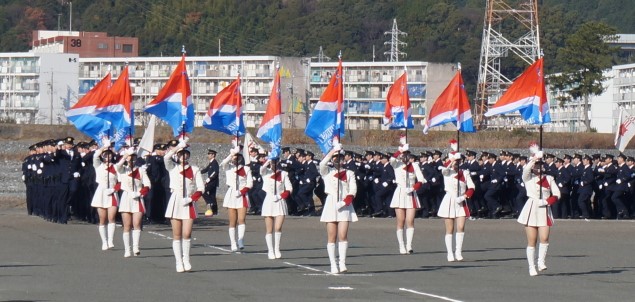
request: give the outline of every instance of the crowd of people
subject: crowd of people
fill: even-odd
[[[347,236],[349,225],[360,217],[396,217],[397,250],[402,254],[413,254],[414,217],[439,217],[445,220],[447,258],[450,262],[463,260],[462,250],[466,221],[481,218],[515,218],[526,227],[528,243],[527,252],[531,275],[538,274],[533,262],[537,237],[540,243],[538,254],[538,271],[546,269],[544,261],[548,244],[548,228],[555,218],[588,219],[627,219],[634,213],[635,159],[622,155],[564,155],[560,157],[534,149],[528,157],[502,150],[499,154],[467,150],[457,153],[455,140],[450,142],[450,151],[446,154],[438,150],[413,153],[403,138],[394,154],[368,150],[363,155],[343,148],[339,143],[320,161],[311,151],[284,147],[280,158],[269,158],[263,149],[251,148],[248,156],[243,156],[242,146],[235,144],[220,164],[216,159],[217,151],[209,149],[205,166],[200,168],[190,163],[190,154],[186,140],[173,140],[165,144],[155,144],[152,153],[142,158],[137,157],[135,146],[125,146],[115,153],[109,141],[74,143],[73,137],[45,141],[32,145],[22,167],[28,213],[58,223],[66,223],[71,218],[98,224],[103,251],[114,248],[115,221],[119,213],[123,227],[124,258],[140,255],[140,237],[143,224],[168,222],[172,225],[173,248],[178,273],[191,270],[189,254],[193,220],[198,217],[196,202],[202,198],[206,203],[205,217],[218,214],[217,190],[223,173],[227,189],[222,199],[222,206],[228,210],[230,248],[233,253],[243,250],[247,214],[261,215],[265,222],[268,259],[282,258],[280,247],[284,217],[288,215],[319,216],[327,229],[327,249],[332,273],[346,272]],[[335,256],[336,245],[339,255]]]

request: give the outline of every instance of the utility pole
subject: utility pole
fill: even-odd
[[[407,33],[398,30],[397,23],[396,19],[393,19],[393,23],[392,30],[384,33],[384,35],[391,35],[391,40],[383,43],[386,45],[390,45],[390,51],[384,52],[384,55],[388,56],[390,62],[399,62],[399,56],[407,57],[406,53],[399,50],[401,46],[407,46],[407,43],[403,42],[399,40],[399,36],[407,36]]]
[[[519,58],[529,65],[539,58],[540,54],[538,10],[538,0],[525,0],[515,1],[509,5],[506,0],[487,0],[483,30],[476,98],[475,102],[476,112],[475,122],[478,128],[485,126],[483,115],[487,110],[488,106],[493,104],[499,99],[512,83],[512,78],[517,75],[505,75],[501,72],[502,58],[507,57],[511,54]],[[511,125],[511,119],[502,124]]]
[[[53,125],[53,112],[54,98],[53,91],[54,93],[53,84],[53,69],[51,69],[51,76],[49,85],[50,101],[50,125]]]

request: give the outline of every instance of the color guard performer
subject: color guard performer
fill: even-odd
[[[191,271],[190,255],[191,237],[193,221],[197,216],[195,202],[202,197],[204,189],[204,183],[199,168],[189,163],[190,151],[185,149],[187,146],[185,140],[181,140],[176,147],[170,149],[165,155],[163,159],[170,178],[170,186],[171,193],[166,210],[165,217],[171,219],[173,241],[172,245],[174,254],[176,259],[176,272]],[[171,159],[174,154],[176,154],[176,162]]]
[[[122,193],[119,205],[119,211],[121,214],[123,229],[124,257],[136,256],[140,255],[140,240],[142,219],[145,212],[143,197],[149,192],[151,185],[145,169],[135,166],[135,162],[137,157],[132,147],[124,151],[124,155],[121,159],[115,166],[121,186]],[[132,254],[130,246],[130,231],[132,227]]]
[[[461,158],[461,154],[457,152],[453,152],[448,155],[448,160],[441,170],[444,181],[445,194],[438,211],[438,216],[445,218],[445,242],[447,253],[447,260],[450,262],[463,260],[462,251],[462,247],[465,233],[464,233],[466,218],[470,216],[470,212],[466,202],[473,195],[475,186],[468,170],[459,169]],[[456,222],[455,249],[454,254],[452,251],[452,241]]]
[[[229,235],[232,253],[244,249],[244,236],[246,227],[245,222],[246,214],[250,204],[248,193],[253,184],[250,166],[246,166],[244,158],[240,153],[240,146],[235,146],[230,150],[230,154],[221,162],[221,168],[226,172],[226,184],[228,188],[223,201],[223,207],[228,208],[229,224]],[[238,235],[238,239],[236,241],[236,235]]]
[[[292,186],[287,172],[277,168],[278,158],[267,160],[260,168],[260,174],[263,180],[262,189],[266,194],[261,211],[261,215],[265,220],[266,233],[265,238],[268,250],[268,259],[277,259],[281,258],[280,246],[280,242],[282,234],[282,226],[286,215],[288,215],[288,210],[286,200],[290,195],[292,191]],[[275,230],[275,242],[272,235]]]
[[[320,221],[326,223],[327,229],[327,250],[331,266],[331,273],[335,274],[348,271],[345,264],[348,245],[347,237],[349,222],[354,222],[358,220],[356,213],[352,205],[353,199],[357,192],[356,180],[354,172],[343,168],[340,163],[343,161],[343,156],[339,154],[342,146],[338,143],[334,143],[334,147],[322,160],[319,165],[320,172],[325,184],[325,191],[328,195],[324,204]],[[339,237],[338,249],[339,253],[339,268],[335,256],[335,244]],[[328,163],[332,160],[333,167],[329,167]]]
[[[118,181],[117,173],[112,162],[115,154],[109,149],[111,144],[109,140],[104,140],[102,148],[96,150],[93,157],[93,167],[95,168],[96,180],[98,185],[91,202],[91,206],[97,209],[99,220],[98,224],[99,232],[102,242],[102,250],[114,248],[113,240],[115,229],[115,220],[119,199],[116,193],[120,188],[120,184]],[[106,221],[109,223],[106,230]]]
[[[535,249],[537,238],[540,243],[538,253],[538,271],[542,271],[547,269],[545,262],[549,241],[549,237],[550,227],[553,223],[553,217],[551,207],[560,197],[560,191],[554,177],[545,173],[542,161],[543,154],[542,151],[536,151],[531,159],[523,169],[523,181],[524,181],[528,199],[523,208],[517,221],[524,225],[528,242],[526,252],[529,268],[529,276],[535,276],[538,274],[535,264]]]
[[[395,210],[397,221],[397,228],[396,233],[398,241],[400,254],[413,254],[412,244],[414,233],[414,219],[417,211],[421,206],[416,192],[422,185],[425,181],[424,177],[420,168],[415,162],[415,157],[408,151],[409,145],[405,143],[399,147],[399,151],[393,154],[390,160],[390,164],[394,167],[395,179],[397,185],[393,195],[390,207]],[[404,223],[406,227],[406,242],[405,247],[403,238],[404,228]]]

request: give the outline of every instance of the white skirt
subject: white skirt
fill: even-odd
[[[457,204],[455,200],[458,197],[446,193],[437,212],[437,216],[445,218],[470,217],[470,213],[465,200],[461,204]]]
[[[325,202],[323,206],[322,213],[320,220],[322,222],[339,222],[344,221],[355,222],[359,220],[352,204],[338,209],[336,205],[337,201],[330,195],[328,195]]]
[[[517,220],[520,223],[526,226],[539,227],[548,226],[552,226],[554,222],[551,207],[547,206],[538,206],[538,202],[531,198],[526,201],[526,202]]]
[[[198,214],[195,207],[195,202],[192,202],[186,205],[183,205],[183,197],[181,192],[173,192],[170,196],[165,215],[166,218],[186,220],[187,219],[193,219],[197,218]]]
[[[143,197],[136,199],[133,198],[133,192],[124,191],[121,197],[119,204],[119,212],[136,213],[145,213],[145,210],[143,202]]]
[[[267,194],[264,200],[261,211],[261,216],[265,217],[269,217],[284,216],[288,215],[288,210],[286,200],[283,199],[276,201],[273,194]]]
[[[107,186],[99,184],[93,196],[91,203],[91,207],[104,208],[117,207],[119,203],[117,191],[111,195],[107,195],[106,192]]]
[[[401,188],[403,187],[398,186],[394,192],[390,206],[392,208],[408,209],[413,208],[417,209],[421,207],[418,197],[415,191],[409,194],[407,193],[406,188]]]
[[[239,208],[249,208],[250,206],[249,196],[246,193],[245,196],[237,197],[235,195],[237,191],[233,189],[229,188],[228,188],[223,201],[223,207],[228,208],[238,209]]]

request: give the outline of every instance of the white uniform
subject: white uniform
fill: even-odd
[[[165,215],[166,218],[179,219],[195,219],[198,215],[194,202],[185,203],[184,197],[190,197],[196,192],[204,192],[204,182],[198,167],[189,165],[177,165],[172,159],[173,149],[164,155],[164,161],[166,169],[169,173],[170,181],[170,189],[171,193]],[[185,180],[185,194],[183,184]],[[186,175],[191,175],[192,178],[186,177]]]
[[[394,167],[395,179],[397,186],[394,192],[390,206],[392,208],[399,208],[406,209],[413,208],[417,209],[421,207],[418,196],[414,190],[408,194],[407,190],[413,188],[417,182],[423,183],[425,181],[419,165],[415,163],[407,165],[391,156],[390,163]]]
[[[239,197],[236,197],[237,193],[238,192],[246,188],[247,190],[253,186],[253,181],[250,168],[247,166],[239,166],[238,169],[230,162],[233,155],[231,154],[221,162],[221,169],[225,170],[226,176],[226,184],[228,188],[223,201],[223,207],[236,209],[241,208],[250,208],[250,203],[249,198],[247,193]]]
[[[461,196],[466,194],[469,189],[474,190],[475,186],[470,176],[469,170],[460,170],[457,172],[450,168],[444,167],[442,170],[442,174],[444,178],[444,188],[446,193],[438,210],[437,216],[445,218],[467,217],[471,216],[465,200],[457,204],[457,196]]]
[[[325,193],[328,194],[323,208],[320,222],[331,222],[348,221],[352,222],[359,221],[351,202],[351,204],[338,209],[336,204],[339,200],[343,200],[348,195],[356,196],[357,190],[355,175],[351,170],[340,169],[339,172],[345,172],[345,180],[336,177],[338,170],[327,165],[331,158],[332,157],[326,157],[319,163],[319,169],[325,185]]]
[[[282,216],[288,215],[288,210],[286,200],[282,199],[278,200],[275,195],[280,195],[287,190],[289,195],[292,191],[292,185],[289,179],[287,171],[277,170],[278,179],[276,182],[273,171],[264,165],[260,169],[260,173],[262,177],[263,181],[262,189],[266,194],[261,211],[261,216],[269,217]]]
[[[102,208],[118,207],[118,201],[119,201],[117,192],[110,195],[107,194],[106,189],[113,189],[118,181],[118,179],[115,168],[112,164],[107,165],[101,162],[102,149],[97,149],[94,154],[93,159],[93,166],[95,167],[96,181],[98,185],[91,202],[91,207]]]
[[[533,174],[531,171],[535,163],[535,160],[531,159],[523,169],[522,179],[523,179],[527,193],[528,200],[526,202],[517,220],[520,223],[526,226],[540,227],[543,226],[551,226],[553,223],[553,216],[550,206],[541,206],[539,201],[541,197],[540,194],[540,189],[542,189],[542,199],[546,199],[552,196],[556,196],[559,200],[560,196],[560,191],[553,177],[549,175],[543,174],[541,183],[543,184],[539,187],[539,176]]]
[[[141,168],[136,168],[132,169],[124,164],[125,161],[123,159],[118,163],[115,166],[121,186],[122,193],[119,205],[119,212],[138,213],[145,213],[145,209],[142,196],[135,198],[135,193],[139,193],[143,187],[148,187],[148,190],[151,185],[145,169]]]

